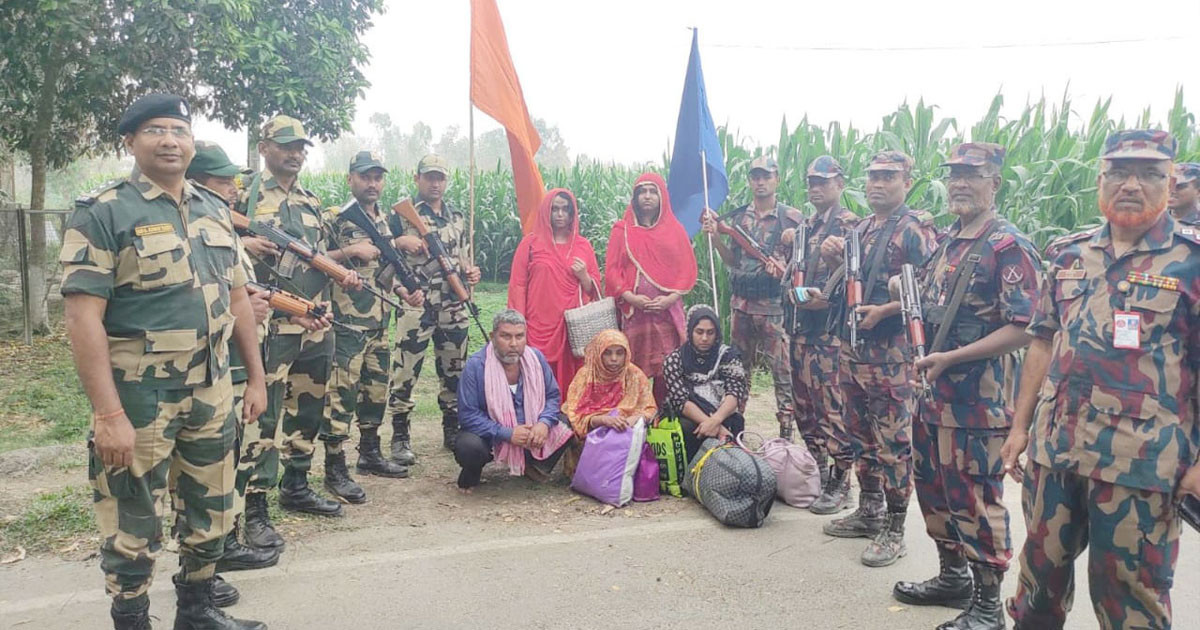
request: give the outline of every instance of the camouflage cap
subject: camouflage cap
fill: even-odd
[[[866,169],[867,172],[876,171],[889,171],[910,172],[915,161],[908,155],[900,151],[882,151],[875,154],[871,159]]]
[[[134,133],[144,121],[155,118],[171,118],[191,123],[190,108],[186,100],[182,97],[177,95],[164,93],[152,93],[141,97],[134,101],[124,112],[117,127],[117,134],[122,135]]]
[[[203,175],[222,177],[233,177],[242,172],[238,166],[234,165],[220,146],[214,142],[199,140],[195,141],[195,155],[186,172],[188,179]]]
[[[381,169],[384,173],[388,172],[387,168],[383,166],[382,162],[374,152],[368,151],[359,151],[350,162],[349,167],[349,172],[362,174],[372,169]]]
[[[1177,143],[1174,137],[1166,131],[1145,129],[1123,130],[1110,134],[1106,140],[1105,145],[1100,157],[1105,160],[1118,159],[1134,159],[1173,160],[1177,150]]]
[[[261,136],[263,140],[270,140],[279,144],[286,144],[297,141],[302,141],[311,146],[313,144],[303,126],[297,119],[284,115],[277,115],[264,124]]]
[[[1177,184],[1181,184],[1200,181],[1200,163],[1192,162],[1181,162],[1174,165],[1174,175]]]
[[[828,179],[844,175],[844,170],[840,163],[834,158],[828,155],[822,155],[815,159],[809,166],[807,170],[807,177],[818,177]]]
[[[756,170],[761,170],[769,172],[778,173],[778,166],[775,159],[764,155],[758,157],[751,161],[748,171],[750,173]]]
[[[428,154],[419,161],[417,169],[417,174],[419,175],[431,172],[438,172],[449,177],[450,171],[448,162],[443,158],[435,154]]]
[[[1003,166],[1006,150],[1005,146],[995,143],[977,142],[959,143],[952,148],[947,159],[941,166],[963,165],[968,166],[981,166],[992,165],[998,168]]]

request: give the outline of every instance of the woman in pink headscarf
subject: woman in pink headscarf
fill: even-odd
[[[697,266],[690,238],[673,213],[665,182],[661,176],[646,172],[636,180],[630,205],[611,231],[606,257],[605,286],[607,294],[617,299],[622,315],[622,329],[630,343],[633,363],[653,380],[656,400],[664,398],[665,390],[660,378],[664,358],[685,342],[685,323],[682,297],[693,288],[697,279]]]
[[[579,234],[579,214],[577,201],[569,190],[559,188],[548,191],[539,207],[532,233],[526,236],[518,246],[512,262],[507,306],[522,313],[526,317],[528,344],[542,352],[553,371],[557,383],[565,390],[582,364],[582,359],[574,357],[570,349],[563,312],[601,298],[601,277],[593,247],[589,241]]]

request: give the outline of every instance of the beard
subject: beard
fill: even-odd
[[[521,353],[505,353],[497,355],[501,363],[508,365],[512,365],[518,363],[521,358]]]
[[[1153,224],[1167,207],[1167,200],[1164,199],[1156,204],[1144,206],[1142,210],[1134,212],[1116,209],[1116,198],[1109,199],[1102,195],[1099,201],[1100,210],[1110,223],[1122,228],[1141,228]]]

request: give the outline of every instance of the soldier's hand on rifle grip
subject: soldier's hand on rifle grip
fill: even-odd
[[[859,327],[865,330],[870,330],[880,323],[884,317],[885,313],[883,305],[861,305],[856,310],[860,317],[859,323]]]
[[[350,270],[348,274],[340,281],[337,283],[342,287],[361,291],[363,284],[362,278],[358,275],[356,271]]]
[[[351,246],[352,249],[348,253],[353,257],[358,259],[363,262],[369,262],[379,257],[381,251],[368,241],[363,241]]]
[[[310,315],[300,316],[290,316],[289,321],[304,328],[310,332],[314,332],[328,328],[332,326],[332,313],[326,313],[319,318]]]
[[[706,233],[714,236],[718,234],[717,221],[717,216],[715,212],[707,208],[701,213],[702,231]]]
[[[409,254],[428,254],[427,247],[422,239],[413,235],[403,235],[394,239],[395,246],[402,251]]]
[[[1189,494],[1200,499],[1200,465],[1193,464],[1187,471],[1180,481],[1178,491],[1178,497],[1180,500],[1184,496]]]
[[[268,319],[271,312],[271,308],[269,302],[269,293],[253,286],[247,284],[246,288],[252,311],[253,311],[256,325],[262,323]]]
[[[415,307],[419,307],[423,305],[425,301],[425,295],[423,290],[419,289],[410,293],[407,290],[401,289],[402,294],[401,295],[402,299],[409,305]]]
[[[828,236],[820,245],[821,256],[827,259],[840,261],[844,254],[845,246],[845,238],[838,236]]]
[[[275,256],[281,253],[279,248],[269,240],[262,237],[245,235],[240,237],[246,250],[258,257]]]
[[[766,270],[769,276],[773,278],[780,279],[784,276],[786,269],[785,265],[774,257],[768,257],[769,264],[766,266]]]
[[[796,231],[795,228],[788,228],[781,233],[781,243],[785,245],[791,245],[794,240]]]
[[[477,285],[480,281],[482,276],[480,267],[472,266],[465,269],[465,278],[470,285]]]
[[[914,366],[918,372],[924,371],[926,377],[926,381],[932,385],[941,374],[947,369],[955,364],[953,357],[950,352],[936,352],[916,361]]]
[[[814,287],[805,288],[807,299],[797,305],[800,310],[821,310],[829,307],[828,299],[823,293],[820,288]]]
[[[1022,455],[1028,447],[1029,437],[1027,432],[1012,430],[1002,446],[1001,454],[1005,472],[1013,479],[1019,483],[1023,481],[1024,470],[1020,460]]]
[[[131,466],[136,437],[135,432],[129,419],[122,411],[116,415],[108,415],[100,414],[93,420],[93,432],[92,443],[96,453],[104,464],[111,467],[126,467]]]
[[[257,422],[258,418],[266,409],[267,398],[265,386],[263,382],[248,384],[243,397],[243,419],[246,424]]]

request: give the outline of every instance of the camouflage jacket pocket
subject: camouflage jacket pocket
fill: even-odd
[[[177,284],[191,280],[192,272],[183,241],[175,232],[137,236],[134,242],[139,277],[133,284],[135,290],[147,290]]]
[[[205,366],[199,359],[207,352],[198,339],[197,331],[193,329],[149,331],[145,333],[144,351],[139,361],[138,372],[142,379],[183,379],[186,384],[197,384],[203,382]],[[189,372],[197,362],[201,365],[200,374],[195,378],[190,377]]]
[[[1141,340],[1144,347],[1147,343],[1160,344],[1172,343],[1178,339],[1178,331],[1172,329],[1171,325],[1180,297],[1180,293],[1163,289],[1156,289],[1153,295],[1146,297],[1129,297],[1127,301],[1127,307],[1141,315]]]
[[[200,228],[201,238],[206,247],[204,254],[205,268],[211,275],[205,280],[222,280],[231,281],[236,259],[233,238],[232,234],[215,229],[207,228]]]

